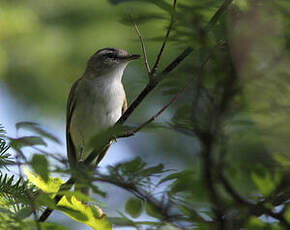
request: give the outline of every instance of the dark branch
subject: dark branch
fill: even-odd
[[[65,182],[67,183],[62,184],[59,190],[59,192],[63,191],[67,191],[67,190],[71,189],[71,188],[75,182],[73,178],[70,178],[70,179]],[[46,208],[44,212],[42,214],[39,219],[39,222],[44,222],[50,215],[53,211],[52,209],[48,208]],[[54,200],[56,204],[60,201],[63,196],[64,195],[56,195],[54,199]]]
[[[270,209],[266,207],[262,204],[253,202],[254,201],[247,200],[240,195],[232,186],[225,176],[221,174],[220,175],[220,180],[226,191],[232,198],[234,200],[238,203],[242,205],[247,206],[252,214],[258,217],[264,214],[268,215],[278,220],[288,229],[290,229],[290,225],[283,215],[284,214],[274,212]]]
[[[206,27],[206,31],[208,31],[211,27],[215,25],[222,14],[227,10],[229,6],[233,1],[234,0],[225,0],[221,7],[217,10],[211,19]]]

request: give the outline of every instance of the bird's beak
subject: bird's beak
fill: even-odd
[[[128,61],[140,58],[141,56],[138,54],[130,54],[126,56],[121,59],[124,59]]]

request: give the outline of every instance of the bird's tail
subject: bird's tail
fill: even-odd
[[[110,141],[110,142],[104,149],[101,154],[97,155],[96,160],[94,160],[92,164],[95,166],[93,167],[97,166],[104,157],[111,146],[113,142],[114,141]],[[79,191],[83,194],[87,196],[91,195],[90,194],[90,190],[89,186],[84,185],[84,183],[76,183],[75,186],[75,191]]]

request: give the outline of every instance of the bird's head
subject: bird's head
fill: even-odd
[[[97,73],[101,74],[110,72],[120,68],[124,69],[128,63],[129,61],[140,58],[140,54],[130,54],[126,51],[120,49],[114,48],[105,48],[99,50],[93,55],[91,57],[88,62],[87,69],[88,71]]]

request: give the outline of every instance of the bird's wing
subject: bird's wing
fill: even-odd
[[[67,154],[69,162],[71,165],[76,163],[77,162],[76,151],[75,147],[73,143],[70,131],[70,126],[73,112],[75,108],[77,98],[76,97],[76,93],[77,87],[80,81],[80,79],[73,84],[67,102],[66,122],[66,134],[67,150]]]
[[[126,96],[125,94],[123,105],[122,108],[122,114],[124,114],[124,113],[127,109],[128,106]]]

